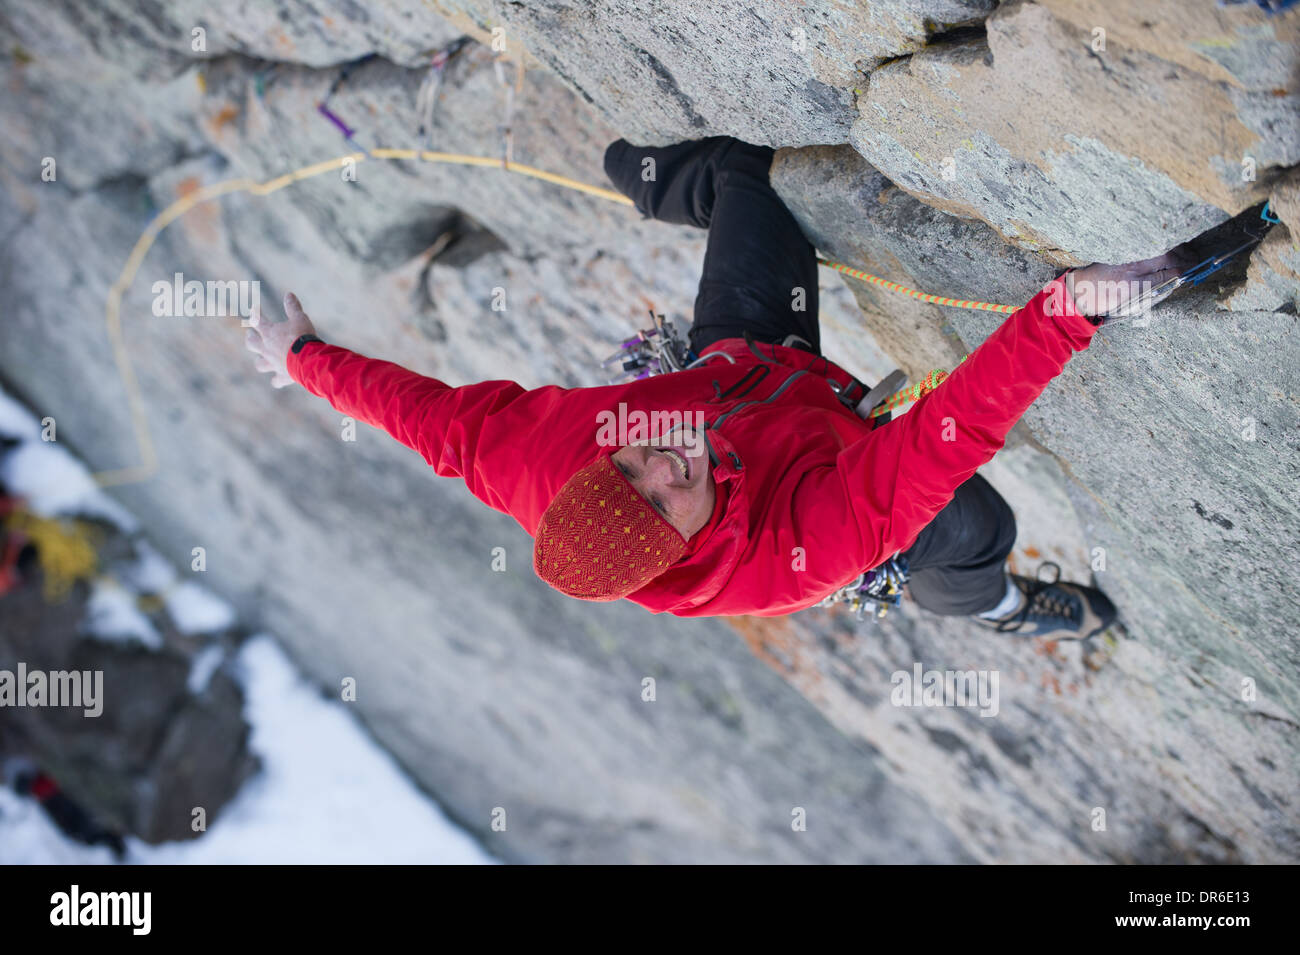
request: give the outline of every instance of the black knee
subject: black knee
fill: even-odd
[[[751,144],[727,136],[720,152],[718,167],[721,172],[739,172],[752,177],[766,185],[770,185],[770,169],[776,151],[770,147]]]
[[[996,529],[995,539],[990,552],[997,558],[1004,561],[1013,550],[1017,536],[1017,526],[1014,511],[1001,495],[989,485],[989,490],[993,499],[989,503]]]
[[[629,164],[628,154],[632,147],[625,139],[620,138],[609,144],[604,153],[603,164],[606,175],[619,191],[631,198],[635,199],[629,188],[630,183],[636,180],[629,180],[627,169]]]
[[[708,228],[718,175],[717,165],[718,149],[723,136],[709,139],[687,141],[664,147],[636,147],[621,139],[610,144],[605,151],[604,162],[606,174],[617,189],[630,199],[643,216],[670,223]]]
[[[603,162],[604,171],[611,182],[618,182],[616,171],[619,167],[619,159],[629,146],[625,139],[620,138],[615,140],[608,145],[604,153]]]

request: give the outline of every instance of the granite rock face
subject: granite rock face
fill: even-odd
[[[95,466],[110,470],[137,461],[132,415],[104,323],[105,297],[153,215],[194,190],[244,176],[255,182],[370,147],[430,148],[516,161],[601,186],[603,147],[618,135],[643,143],[725,133],[780,147],[772,181],[826,256],[923,291],[1017,305],[1069,263],[1151,256],[1268,197],[1282,222],[1247,260],[1159,308],[1146,325],[1107,330],[1032,410],[987,474],[1017,508],[1021,572],[1051,558],[1076,580],[1094,573],[1120,605],[1131,639],[1104,647],[1007,640],[906,608],[874,626],[821,610],[778,620],[679,620],[563,599],[532,576],[528,537],[379,433],[357,428],[297,389],[273,393],[247,360],[235,318],[157,318],[150,286],[173,277],[259,281],[264,304],[294,289],[326,338],[458,384],[488,378],[580,386],[603,382],[594,365],[656,310],[688,318],[704,249],[703,233],[641,220],[631,208],[492,168],[369,158],[259,196],[243,191],[198,206],[164,230],[123,297],[124,338],[161,460],[155,476],[114,490],[173,559],[205,546],[208,583],[269,631],[331,692],[351,676],[365,722],[421,783],[502,858],[529,861],[1293,861],[1299,856],[1296,533],[1300,521],[1294,265],[1295,39],[1299,17],[1210,3],[956,2],[671,5],[617,0],[596,5],[442,0],[173,4],[113,0],[96,6],[20,1],[0,12],[0,110],[8,137],[0,169],[0,375]],[[943,309],[822,271],[825,350],[866,378],[952,366],[997,325],[996,314]],[[891,677],[916,665],[1000,674],[999,713],[891,705]],[[477,39],[446,66],[431,135],[423,140],[416,105],[429,53],[465,32]],[[325,96],[355,133],[354,145],[316,110]],[[507,832],[489,830],[495,806],[508,810]]]
[[[661,144],[722,133],[773,146],[843,142],[853,120],[854,90],[876,64],[920,49],[932,34],[952,27],[979,22],[996,5],[990,0],[888,0],[867,4],[830,0],[796,4],[769,0],[720,0],[687,8],[661,0],[614,4],[544,2],[523,4],[494,0],[434,0],[434,6],[486,42],[518,43],[599,112],[616,121],[621,135],[641,145]]]
[[[1218,9],[1209,3],[1104,4],[1067,0],[1039,4],[1019,0],[1003,4],[986,21],[986,35],[929,48],[873,71],[852,134],[852,144],[891,180],[947,212],[984,219],[1009,240],[1064,264],[1132,261],[1156,255],[1267,197],[1267,183],[1282,168],[1300,162],[1300,92],[1294,86],[1300,63],[1300,30],[1293,17],[1271,18],[1260,10]]]

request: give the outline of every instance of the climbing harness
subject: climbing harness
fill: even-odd
[[[607,379],[607,384],[618,384],[687,369],[715,356],[715,352],[701,358],[691,350],[672,321],[650,309],[653,327],[638,332],[636,336],[623,341],[617,351],[599,363],[605,374],[613,370],[614,376]],[[873,388],[867,389],[856,377],[848,387],[842,387],[838,382],[828,379],[828,384],[841,402],[861,418],[868,420],[878,420],[906,404],[917,400],[937,388],[949,375],[941,369],[934,369],[915,385],[905,388],[906,374],[900,370],[895,370]],[[790,345],[797,336],[789,336],[784,344]]]
[[[903,587],[909,580],[908,560],[900,555],[895,555],[879,566],[860,575],[851,582],[828,596],[815,606],[826,608],[839,603],[846,603],[857,619],[862,620],[869,612],[874,619],[884,618],[891,607],[900,607],[903,594]]]

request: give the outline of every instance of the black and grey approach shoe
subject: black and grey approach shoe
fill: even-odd
[[[1051,636],[1058,639],[1086,639],[1105,630],[1116,619],[1117,610],[1105,594],[1093,587],[1061,581],[1059,564],[1048,561],[1039,566],[1037,579],[1013,574],[1007,575],[1021,592],[1021,604],[1017,609],[997,620],[974,618],[983,626],[1000,632],[1028,636]],[[1055,576],[1049,580],[1042,579],[1043,568],[1052,568]]]

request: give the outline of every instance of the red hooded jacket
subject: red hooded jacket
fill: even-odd
[[[551,385],[528,391],[510,380],[488,381],[458,387],[325,343],[309,342],[287,360],[290,376],[341,412],[379,428],[416,451],[442,476],[462,478],[476,498],[516,519],[531,536],[558,489],[581,467],[618,448],[598,444],[598,415],[626,405],[627,411],[703,413],[720,510],[694,538],[681,561],[627,598],[652,611],[685,616],[786,614],[812,606],[861,573],[909,546],[964,482],[1003,446],[1006,434],[1071,357],[1089,344],[1097,327],[1079,313],[1059,277],[1012,315],[935,389],[901,417],[877,428],[859,418],[831,391],[830,380],[847,386],[851,376],[830,361],[797,349],[725,339],[702,353],[727,353],[693,369],[617,385],[569,389]]]

